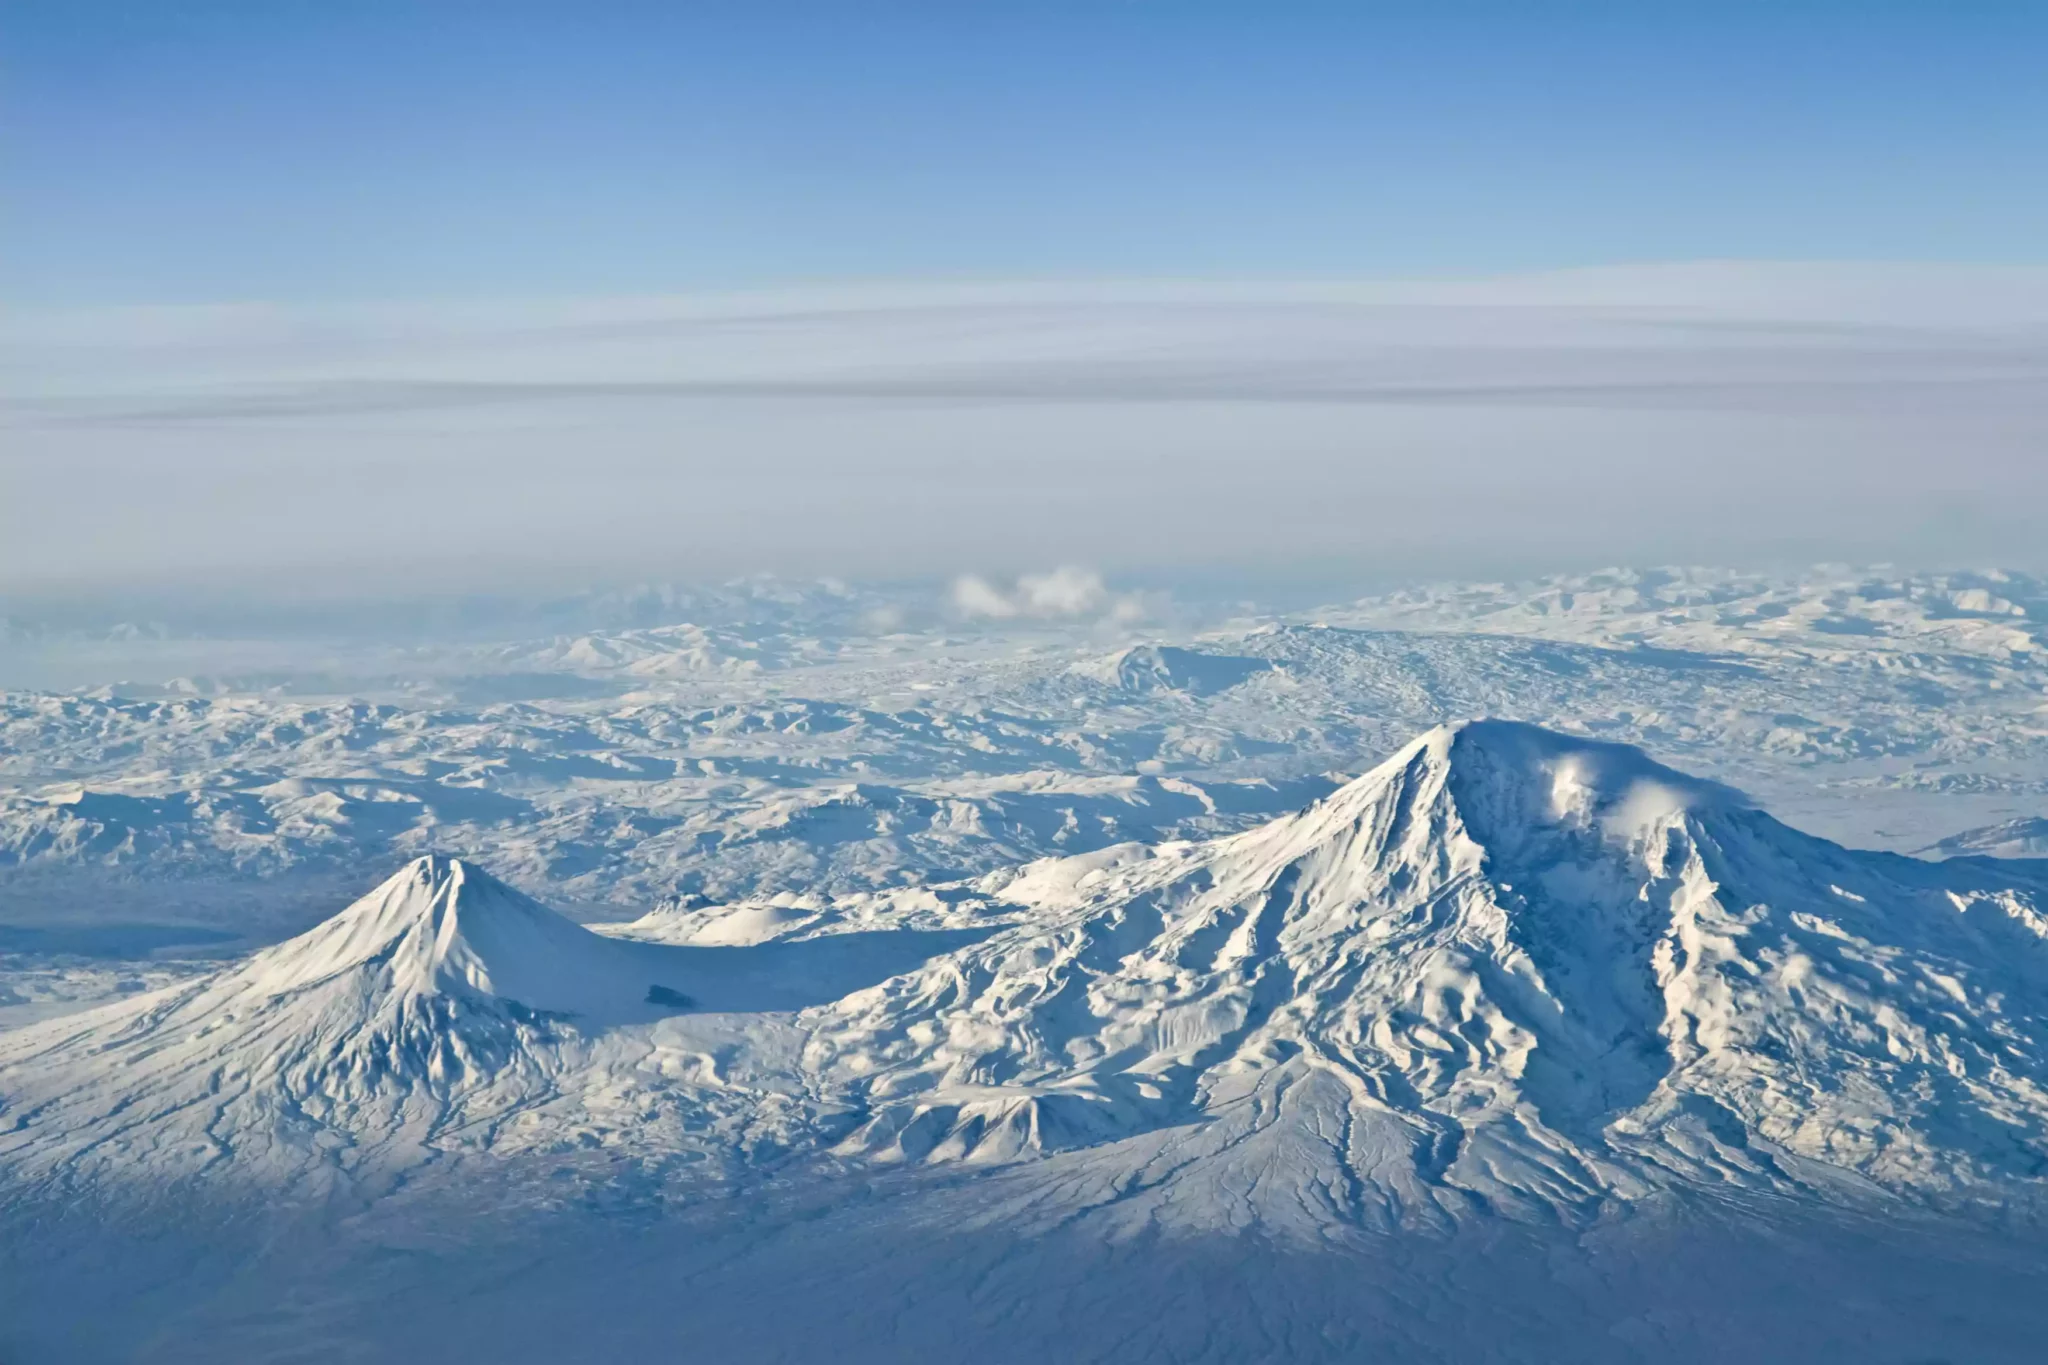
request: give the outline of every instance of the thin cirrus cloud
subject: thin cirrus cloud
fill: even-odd
[[[935,399],[1001,402],[1487,402],[1833,410],[1951,388],[2016,399],[2038,384],[2048,356],[2048,270],[1917,267],[1766,267],[1733,265],[1571,271],[1487,281],[1364,285],[1144,285],[882,288],[492,307],[167,308],[16,317],[0,335],[16,385],[12,418],[84,423],[232,422],[559,403],[616,403],[705,398]]]
[[[1539,567],[1568,560],[1892,554],[2023,553],[2044,490],[2036,455],[2048,425],[2048,269],[1705,264],[1411,283],[869,286],[687,298],[457,306],[237,307],[18,314],[0,324],[8,502],[0,577],[10,581],[288,569],[453,582],[472,575],[767,569],[932,573],[967,562],[1186,566]]]

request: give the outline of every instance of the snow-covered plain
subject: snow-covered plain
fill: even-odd
[[[136,682],[6,693],[0,718],[0,1359],[723,1359],[2034,1360],[2048,1300],[2048,873],[2037,827],[2048,804],[2048,583],[2016,574],[1667,571],[1413,589],[1292,612],[1111,593],[1089,576],[933,590],[759,584],[586,603],[574,630],[510,641],[451,634],[430,644],[197,639],[174,625],[118,631],[17,620],[5,645],[14,678],[91,668]]]

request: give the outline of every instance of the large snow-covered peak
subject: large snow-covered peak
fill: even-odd
[[[1098,1142],[1097,1133],[1282,1123],[1351,1136],[1339,1164],[1412,1191],[1443,1187],[1553,1203],[1665,1177],[1777,1182],[1801,1159],[1913,1184],[2048,1167],[2048,878],[2038,866],[1939,865],[1845,849],[1782,825],[1729,790],[1670,770],[1631,749],[1500,721],[1434,729],[1315,806],[1239,836],[1035,865],[1001,892],[1037,912],[986,943],[843,1003],[816,1036],[818,1064],[867,1086],[876,1114],[850,1145],[896,1159],[1002,1155]]]
[[[1418,737],[1381,764],[1298,816],[1286,817],[1267,829],[1292,826],[1311,839],[1327,837],[1331,824],[1363,819],[1393,803],[1411,817],[1434,805],[1456,821],[1457,830],[1489,846],[1510,847],[1560,831],[1597,833],[1625,841],[1639,838],[1689,815],[1746,808],[1748,801],[1732,789],[1669,769],[1633,747],[1557,732],[1515,721],[1486,719],[1439,726]],[[1404,821],[1403,833],[1450,833]]]
[[[1589,914],[1599,904],[1633,905],[1644,883],[1679,873],[1695,834],[1734,815],[1754,815],[1739,792],[1666,768],[1635,749],[1509,721],[1481,720],[1437,727],[1420,736],[1367,773],[1296,814],[1208,844],[1166,846],[1145,857],[1112,859],[1113,873],[1096,871],[1102,857],[1058,860],[1029,869],[1009,890],[1010,898],[1049,907],[1074,906],[1112,894],[1113,882],[1136,894],[1158,880],[1197,879],[1215,895],[1243,897],[1284,882],[1290,893],[1283,924],[1295,939],[1368,932],[1384,908],[1406,902],[1419,888],[1488,887],[1488,894],[1472,901],[1469,924],[1486,923],[1509,938],[1531,912],[1527,892],[1566,876],[1565,898]]]
[[[1690,812],[1746,806],[1746,800],[1731,789],[1669,769],[1630,746],[1559,733],[1530,724],[1489,719],[1442,727],[1428,733],[1414,744],[1449,772],[1452,791],[1468,824],[1476,823],[1496,837],[1550,824],[1598,825],[1610,832],[1632,834]]]

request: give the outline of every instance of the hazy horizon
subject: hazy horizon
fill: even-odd
[[[1919,566],[2040,564],[2033,514],[2048,486],[2048,269],[1716,262],[1460,280],[1325,283],[1135,282],[883,285],[551,303],[25,311],[0,322],[9,496],[0,517],[0,590],[16,596],[190,588],[318,597],[560,591],[643,578],[714,580],[752,573],[908,579],[1088,566],[1110,575],[1272,580],[1523,576],[1612,564],[1898,562]]]

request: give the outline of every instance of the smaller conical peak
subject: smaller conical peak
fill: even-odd
[[[470,899],[503,885],[480,868],[457,857],[441,854],[427,854],[411,860],[355,905],[373,900],[383,907],[419,914],[432,914],[438,909],[452,909],[463,900],[465,888],[471,889]]]
[[[294,989],[379,960],[406,977],[409,987],[431,989],[436,968],[463,946],[464,930],[491,912],[492,906],[518,896],[483,870],[458,858],[433,853],[412,860],[363,897],[313,929],[260,955],[252,966],[262,965],[264,985],[279,991]]]
[[[403,914],[434,916],[451,919],[464,914],[487,913],[489,905],[519,894],[473,863],[451,855],[429,853],[407,863],[370,894],[380,905]]]
[[[429,853],[413,859],[387,880],[387,884],[402,878],[435,882],[475,875],[489,879],[488,874],[456,856],[437,853]]]
[[[550,910],[463,859],[434,855],[415,859],[360,900],[307,933],[262,953],[248,965],[252,983],[271,993],[283,993],[352,972],[371,971],[398,994],[488,996],[512,1000],[535,1009],[579,1014],[593,1012],[593,1002],[617,1002],[623,994],[640,997],[618,983],[629,950]]]
[[[424,909],[428,902],[459,892],[464,885],[473,885],[479,889],[498,888],[504,886],[477,865],[451,855],[434,853],[416,857],[405,864],[343,914],[348,914],[372,900],[410,903]]]

